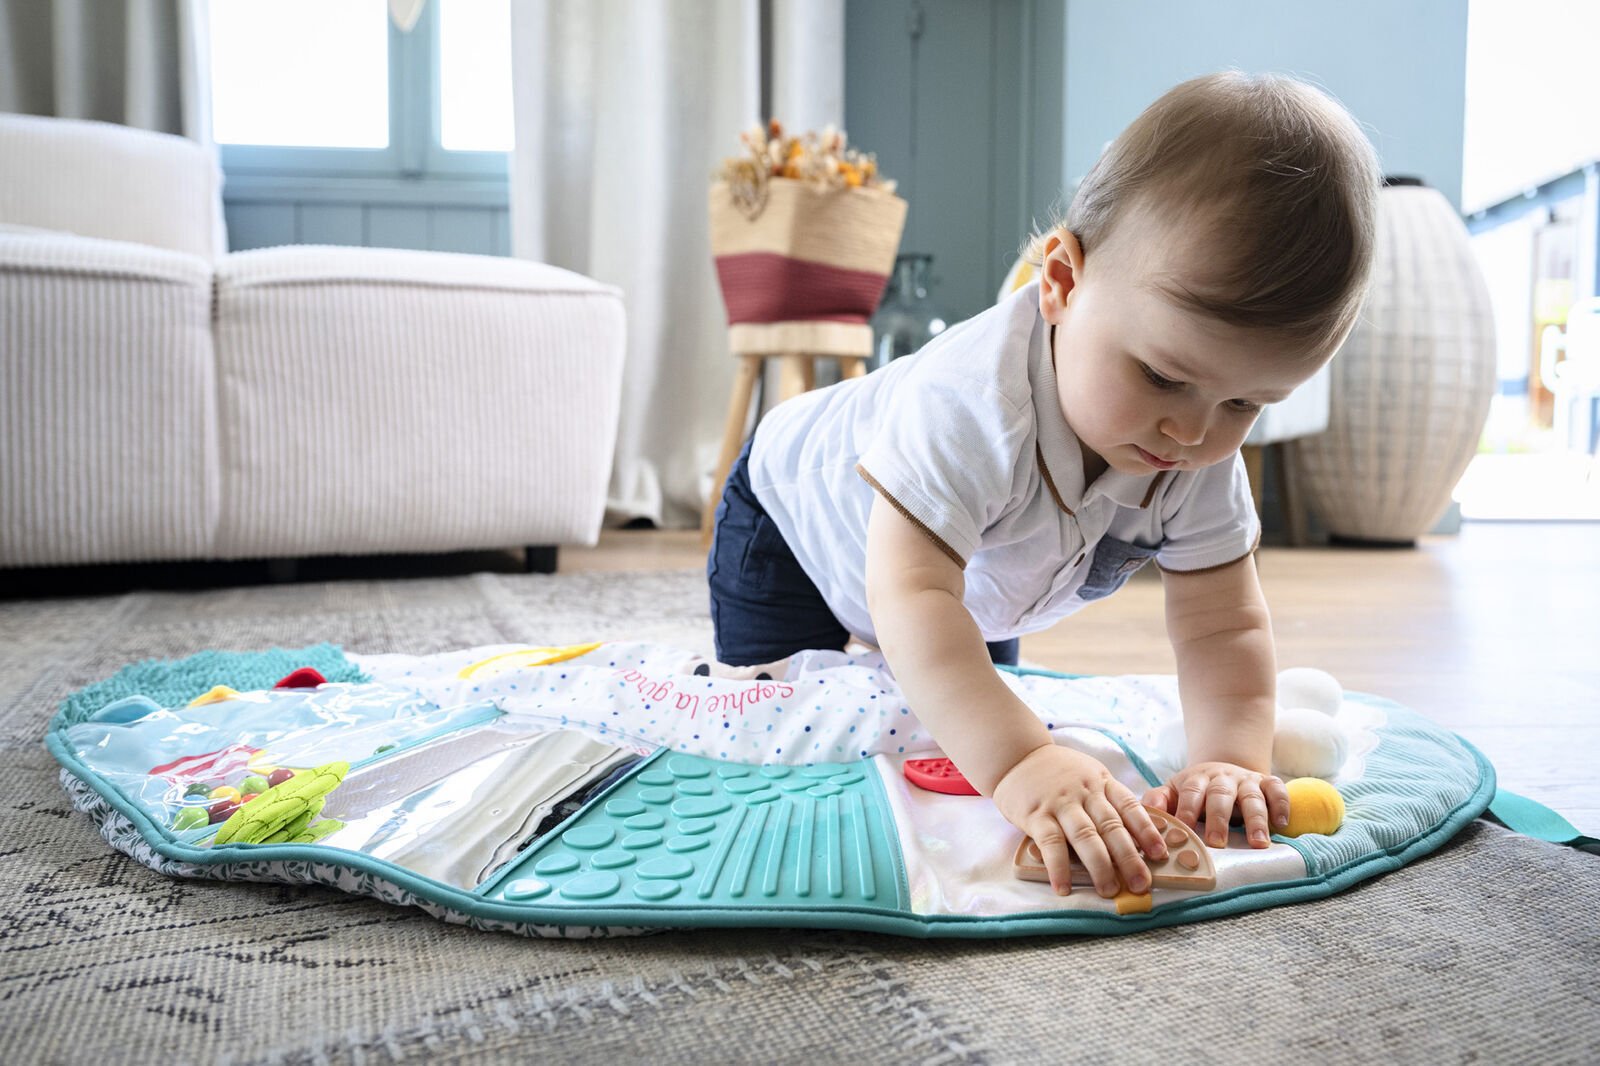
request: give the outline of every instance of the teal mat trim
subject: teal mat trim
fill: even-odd
[[[551,907],[486,899],[359,853],[316,845],[234,845],[199,849],[174,840],[165,827],[155,824],[145,811],[83,765],[61,739],[62,730],[110,701],[132,692],[109,692],[93,702],[74,704],[70,698],[53,720],[45,744],[59,763],[134,826],[159,856],[196,865],[297,862],[341,867],[378,877],[416,895],[477,919],[532,925],[570,926],[850,928],[913,937],[993,938],[997,936],[1128,933],[1328,897],[1359,882],[1397,868],[1436,850],[1486,809],[1495,794],[1494,768],[1474,746],[1456,737],[1478,771],[1476,787],[1437,824],[1409,839],[1319,875],[1291,882],[1244,886],[1227,892],[1169,904],[1147,914],[1119,916],[1099,913],[1071,912],[999,918],[940,915],[891,914],[846,903],[828,910],[783,906],[673,906],[669,904]],[[1014,672],[1055,677],[1077,677],[1027,667]],[[195,694],[228,680],[219,678],[202,685]],[[273,667],[268,685],[284,674]],[[78,717],[67,720],[69,704],[78,710]],[[897,864],[897,880],[905,875]]]
[[[1554,810],[1520,795],[1499,789],[1489,805],[1489,814],[1501,824],[1518,833],[1548,842],[1566,845],[1588,851],[1600,850],[1600,840],[1583,834]]]

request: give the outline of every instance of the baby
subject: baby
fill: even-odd
[[[1329,360],[1355,322],[1370,274],[1379,175],[1373,150],[1347,111],[1315,89],[1289,78],[1229,72],[1186,81],[1157,100],[1112,143],[1078,188],[1064,219],[1032,242],[1038,281],[881,371],[796,398],[770,412],[735,465],[718,509],[708,572],[718,658],[734,666],[771,662],[806,648],[842,648],[853,635],[879,646],[911,706],[960,770],[1016,827],[1036,840],[1055,891],[1067,891],[1074,854],[1104,896],[1150,888],[1149,858],[1163,858],[1166,846],[1141,802],[1171,812],[1221,847],[1236,811],[1253,848],[1289,819],[1285,785],[1270,774],[1276,663],[1270,620],[1253,561],[1260,530],[1238,449],[1264,405],[1281,401]],[[1152,557],[1162,571],[1167,628],[1174,647],[1190,764],[1158,788],[1137,797],[1094,758],[1054,743],[1040,719],[1000,680],[991,662],[1016,663],[1018,635],[1040,630],[1119,587]]]

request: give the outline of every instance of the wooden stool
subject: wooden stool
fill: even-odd
[[[779,403],[810,390],[814,386],[815,358],[822,357],[838,359],[842,378],[854,378],[866,374],[866,360],[873,352],[873,334],[869,324],[825,321],[798,321],[730,326],[730,349],[740,362],[730,398],[725,431],[712,486],[702,516],[702,545],[710,546],[715,511],[721,499],[729,472],[742,447],[755,384],[762,375],[767,358],[780,358]]]
[[[1306,514],[1289,468],[1290,458],[1287,447],[1293,441],[1283,440],[1260,445],[1246,445],[1241,448],[1258,518],[1262,516],[1264,493],[1264,457],[1268,449],[1272,450],[1275,462],[1279,501],[1284,519],[1288,546],[1303,547],[1308,541]]]

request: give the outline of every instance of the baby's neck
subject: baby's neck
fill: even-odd
[[[1096,479],[1108,469],[1108,463],[1100,456],[1087,448],[1082,448],[1082,457],[1085,488],[1094,483]]]

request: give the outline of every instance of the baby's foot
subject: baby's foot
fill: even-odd
[[[786,658],[769,663],[746,666],[731,666],[697,656],[682,665],[677,672],[740,681],[765,681],[786,676],[791,659]]]

